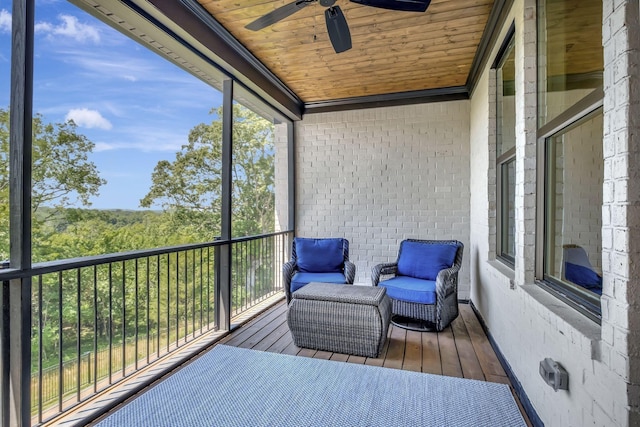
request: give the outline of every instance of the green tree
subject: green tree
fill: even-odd
[[[202,239],[211,240],[220,233],[221,205],[222,133],[222,107],[210,111],[215,116],[210,124],[200,123],[190,131],[188,142],[176,156],[174,162],[162,161],[157,164],[152,175],[152,185],[150,191],[140,202],[142,207],[149,207],[158,202],[167,212],[171,212],[177,222],[183,227],[191,227]],[[273,231],[275,202],[274,189],[274,161],[273,124],[241,105],[235,104],[233,110],[234,119],[233,130],[233,166],[232,170],[233,190],[232,208],[233,216],[233,235],[238,236],[258,234]]]
[[[89,198],[98,194],[100,186],[107,182],[99,176],[96,165],[88,159],[94,147],[94,143],[78,132],[76,124],[72,120],[62,123],[46,123],[42,115],[38,114],[33,118],[32,181],[32,209],[35,214],[41,206],[47,206],[60,209],[78,204],[90,206]],[[0,109],[0,257],[7,259],[9,253],[8,241],[9,213],[9,109]],[[36,248],[39,240],[47,238],[39,233],[39,223],[42,218],[34,216],[33,237]]]

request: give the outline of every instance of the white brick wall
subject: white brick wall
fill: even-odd
[[[640,261],[640,183],[640,64],[640,17],[638,1],[623,1],[603,0],[603,38],[605,66],[604,81],[604,125],[605,191],[603,209],[603,270],[604,274],[603,311],[603,338],[600,344],[603,357],[610,362],[607,367],[619,376],[616,380],[625,384],[628,395],[614,403],[612,415],[620,425],[640,426]],[[609,407],[603,410],[610,414]]]
[[[471,207],[470,256],[472,260],[471,299],[479,310],[499,348],[517,377],[545,426],[639,426],[640,385],[640,261],[640,240],[640,128],[640,80],[638,2],[604,0],[604,36],[605,52],[604,183],[602,218],[604,224],[602,237],[605,290],[602,326],[598,325],[535,285],[535,216],[530,207],[535,205],[535,130],[535,99],[531,101],[535,79],[532,43],[535,39],[535,2],[531,0],[516,0],[508,22],[516,21],[516,45],[517,93],[526,95],[517,102],[518,139],[517,224],[518,230],[516,267],[512,274],[492,260],[495,241],[495,138],[494,73],[487,68],[471,98]],[[569,371],[569,392],[554,392],[538,375],[538,363],[546,357],[553,357]],[[513,277],[519,286],[510,289],[509,282]]]
[[[296,122],[296,212],[296,232],[298,236],[315,237],[346,237],[350,242],[350,258],[356,265],[356,283],[369,285],[371,269],[375,264],[396,260],[399,242],[406,238],[457,239],[469,245],[469,101],[450,102],[306,115],[301,122]],[[466,299],[469,295],[469,258],[465,252],[459,279],[460,289],[459,298]]]

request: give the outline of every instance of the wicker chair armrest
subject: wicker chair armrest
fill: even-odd
[[[286,294],[287,302],[289,302],[291,298],[291,290],[290,292],[291,284],[291,280],[297,270],[297,263],[294,261],[289,261],[284,263],[282,269],[285,294]]]
[[[346,284],[353,284],[355,279],[356,267],[354,263],[348,260],[344,262],[344,270],[345,280]]]
[[[373,286],[378,286],[380,279],[380,275],[393,275],[397,274],[397,262],[392,263],[378,264],[372,268],[371,278]]]
[[[451,267],[446,269],[441,270],[438,274],[436,278],[436,294],[440,297],[445,297],[453,293],[457,293],[458,272],[461,266],[455,264]]]
[[[284,263],[282,268],[283,276],[285,280],[290,282],[291,279],[295,273],[297,269],[297,263],[294,261],[289,261]]]

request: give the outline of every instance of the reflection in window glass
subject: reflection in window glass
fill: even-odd
[[[515,147],[515,55],[514,40],[512,39],[508,46],[503,62],[497,69],[497,115],[498,119],[497,134],[497,156],[500,157]]]
[[[601,238],[602,219],[603,153],[602,143],[603,125],[603,116],[600,108],[597,113],[566,130],[547,139],[546,144],[547,158],[545,172],[546,181],[545,222],[545,274],[546,278],[566,287],[599,309],[599,297],[602,292],[601,261],[602,255]]]
[[[501,231],[501,255],[512,262],[515,258],[515,157],[501,165],[501,214],[500,216],[502,224]]]
[[[598,0],[538,0],[538,55],[539,127],[545,124],[598,87],[602,87],[603,77],[602,20],[602,2]]]

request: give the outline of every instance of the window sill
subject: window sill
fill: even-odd
[[[499,260],[495,259],[488,261],[488,264],[500,274],[506,277],[509,281],[510,288],[514,290],[515,284],[515,273],[514,269]]]
[[[587,355],[593,360],[600,361],[600,354],[601,326],[537,285],[535,284],[528,284],[520,287],[530,298],[541,306],[538,310],[542,318],[549,322],[559,333],[567,337],[575,344]]]

